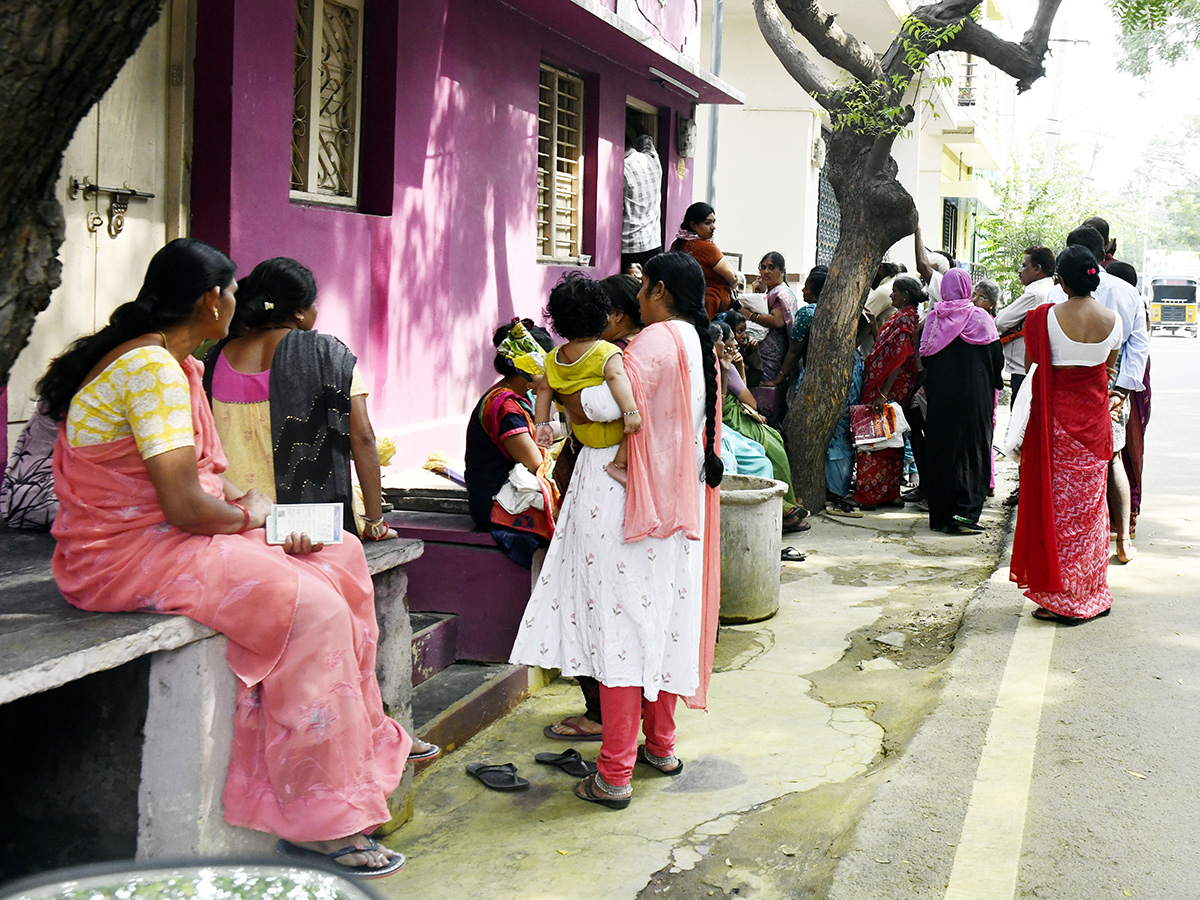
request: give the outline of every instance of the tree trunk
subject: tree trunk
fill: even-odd
[[[796,497],[810,511],[823,510],[826,496],[825,467],[828,444],[845,409],[853,367],[853,354],[858,320],[878,266],[889,246],[915,230],[917,217],[913,200],[896,179],[897,166],[890,156],[891,138],[874,139],[839,130],[832,140],[830,178],[841,209],[841,233],[813,319],[803,377],[783,424]]]
[[[110,86],[160,14],[163,0],[35,0],[0,5],[0,137],[0,262],[0,385],[6,384],[12,364],[25,345],[37,313],[44,309],[61,279],[61,265],[56,256],[64,236],[62,206],[55,192],[62,156],[80,121]]]

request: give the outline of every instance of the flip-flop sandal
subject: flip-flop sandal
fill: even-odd
[[[438,745],[430,743],[428,749],[419,753],[410,753],[408,757],[408,761],[416,761],[431,760],[438,757],[441,753],[441,749]]]
[[[577,750],[572,748],[558,754],[548,753],[537,753],[534,760],[538,763],[558,768],[568,774],[577,778],[582,778],[595,773],[597,769],[595,763],[583,759]]]
[[[326,854],[300,847],[286,840],[281,839],[277,842],[276,851],[281,856],[303,861],[309,864],[318,863],[324,870],[331,870],[339,874],[355,878],[381,878],[399,871],[406,863],[405,855],[397,853],[383,867],[350,866],[336,862],[339,858],[366,850],[380,850],[378,845],[372,838],[363,835],[370,844],[365,848],[351,846]]]
[[[784,524],[782,528],[782,533],[786,534],[791,533],[807,531],[811,528],[811,524],[802,519],[798,521],[788,524]]]
[[[1111,607],[1108,608],[1094,616],[1084,618],[1063,616],[1042,607],[1038,607],[1031,614],[1033,618],[1043,621],[1051,621],[1066,626],[1075,626],[1099,618],[1106,616],[1111,612]]]
[[[572,725],[568,725],[564,720],[544,727],[543,732],[545,737],[555,740],[564,741],[597,742],[602,741],[603,737],[602,733],[593,734],[582,732]],[[560,733],[553,730],[555,725],[568,729],[565,733]]]
[[[675,777],[683,773],[684,765],[683,761],[677,757],[674,757],[678,763],[674,768],[666,769],[648,759],[645,745],[639,745],[636,754],[637,761],[653,767],[662,774],[669,777]]]
[[[595,783],[598,774],[591,774],[579,781],[573,791],[579,799],[599,804],[611,809],[623,809],[629,807],[631,800],[631,794],[624,797],[612,797],[600,789]]]
[[[789,546],[781,549],[781,561],[797,563],[802,562],[806,559],[806,555],[795,548]]]
[[[477,779],[490,789],[503,792],[511,792],[529,789],[530,781],[516,775],[517,769],[515,765],[511,763],[492,765],[477,763],[467,764],[465,770],[467,774]]]

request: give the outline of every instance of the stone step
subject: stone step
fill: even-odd
[[[525,698],[549,682],[557,672],[521,665],[458,662],[432,676],[413,691],[412,708],[416,734],[442,747],[444,753],[449,752],[513,709]]]
[[[410,616],[413,631],[412,648],[412,684],[414,689],[456,661],[458,633],[458,616],[451,614],[420,612],[412,612]]]

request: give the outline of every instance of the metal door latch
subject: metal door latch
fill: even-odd
[[[155,194],[139,191],[126,187],[117,188],[100,186],[92,183],[88,177],[81,180],[72,175],[68,194],[70,198],[74,199],[82,195],[82,199],[86,201],[102,193],[109,194],[111,198],[108,214],[108,233],[115,238],[123,231],[125,214],[130,199],[153,199]],[[87,226],[90,231],[95,232],[103,221],[99,214],[93,212],[87,216]]]

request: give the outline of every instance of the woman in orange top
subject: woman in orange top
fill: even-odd
[[[715,230],[716,216],[712,205],[698,201],[687,208],[682,223],[670,250],[686,252],[700,263],[705,278],[705,305],[709,319],[731,308],[732,293],[735,288],[740,291],[744,285],[744,280],[722,253],[712,240]]]

